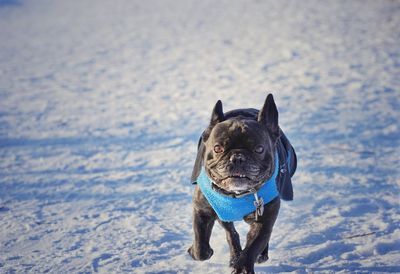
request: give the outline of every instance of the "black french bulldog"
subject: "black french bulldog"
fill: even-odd
[[[261,111],[254,109],[239,109],[223,113],[221,100],[217,102],[213,110],[210,123],[199,140],[198,151],[192,175],[192,182],[196,184],[193,202],[193,217],[194,241],[188,251],[194,260],[207,260],[214,254],[208,242],[216,219],[225,230],[230,250],[230,265],[233,269],[232,273],[254,273],[254,264],[268,261],[268,246],[273,227],[278,215],[281,200],[293,200],[293,192],[291,180],[297,165],[297,159],[294,149],[278,125],[278,112],[272,94],[269,94]],[[243,220],[250,225],[245,248],[241,248],[239,237],[232,221]]]

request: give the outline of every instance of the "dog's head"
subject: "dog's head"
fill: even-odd
[[[258,113],[254,110],[254,116],[236,115],[232,115],[232,111],[224,114],[221,101],[217,102],[212,112],[210,124],[203,134],[202,139],[203,143],[202,160],[207,173],[214,183],[214,187],[228,194],[239,195],[247,192],[252,189],[256,189],[272,176],[275,168],[275,144],[280,135],[280,130],[278,124],[278,112],[272,95],[270,94],[266,99],[264,106]]]

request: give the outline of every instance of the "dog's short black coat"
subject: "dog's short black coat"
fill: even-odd
[[[273,168],[274,158],[277,152],[279,158],[279,172],[276,182],[280,196],[265,205],[263,214],[256,219],[254,213],[245,216],[243,220],[250,225],[245,248],[241,248],[239,236],[232,222],[225,222],[220,220],[197,185],[195,188],[193,202],[193,216],[194,242],[188,251],[194,260],[207,260],[214,254],[209,244],[210,237],[215,220],[217,220],[225,230],[230,250],[230,266],[234,268],[232,273],[254,273],[254,262],[262,263],[268,260],[268,246],[273,227],[279,212],[280,204],[280,198],[287,200],[293,200],[293,190],[291,180],[297,165],[297,158],[294,150],[289,141],[283,133],[278,124],[278,112],[272,95],[269,94],[261,111],[254,109],[239,109],[223,113],[222,104],[219,100],[212,111],[210,124],[203,133],[199,141],[197,155],[192,175],[192,180],[194,184],[203,166],[207,172],[221,188],[233,189],[238,185],[245,184],[257,188],[259,182],[267,179]],[[245,179],[232,176],[232,172],[245,174],[249,171],[257,170],[257,174],[248,175]],[[217,144],[219,146],[218,150],[214,149]]]

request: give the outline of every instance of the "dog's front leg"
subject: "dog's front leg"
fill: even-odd
[[[188,249],[188,253],[192,256],[193,259],[202,261],[209,259],[213,255],[213,251],[210,246],[209,243],[210,238],[213,226],[216,218],[199,210],[194,209],[193,225],[194,233],[194,241],[192,246]]]
[[[193,208],[193,221],[194,237],[194,241],[192,245],[188,250],[188,252],[194,260],[199,260],[201,261],[209,259],[213,255],[213,251],[210,246],[209,243],[213,226],[216,218],[216,214],[197,186],[194,193]]]
[[[232,267],[239,257],[242,250],[241,247],[239,235],[236,230],[234,226],[233,222],[224,222],[220,220],[219,221],[221,225],[225,230],[226,232],[226,238],[229,245],[230,251],[230,266]]]
[[[278,215],[279,210],[280,206],[280,199],[276,198],[276,199],[264,206],[264,211],[263,215],[259,217],[257,221],[255,219],[253,214],[246,216],[245,221],[250,223],[250,229],[247,235],[247,239],[246,246],[239,257],[239,258],[234,265],[234,269],[232,273],[254,273],[254,264],[260,254],[265,252],[265,248],[267,248],[274,224]]]

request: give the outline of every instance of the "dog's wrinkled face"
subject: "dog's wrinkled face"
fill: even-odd
[[[275,143],[279,135],[278,116],[275,104],[272,98],[267,98],[266,103],[263,108],[259,113],[257,117],[252,118],[240,116],[232,118],[226,120],[222,111],[222,105],[219,101],[214,109],[210,125],[204,137],[205,144],[204,163],[205,169],[209,176],[214,181],[214,186],[229,194],[239,195],[247,192],[252,189],[256,189],[272,176],[275,167],[274,163]]]
[[[238,194],[249,191],[250,189],[255,188],[271,176],[274,169],[273,152],[272,145],[268,136],[266,129],[260,125],[257,121],[236,119],[230,119],[216,125],[213,129],[206,145],[206,158],[205,164],[206,170],[216,185],[227,192]]]

